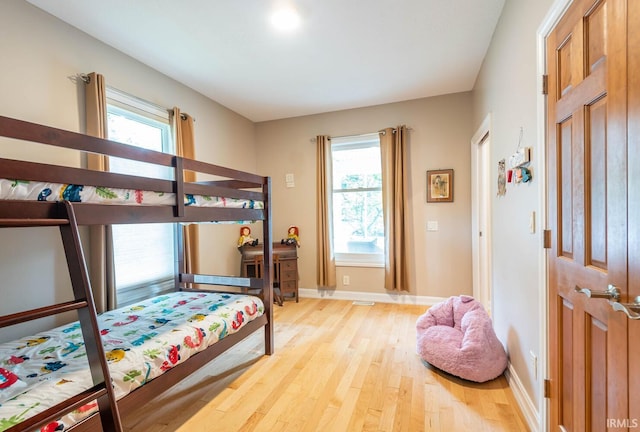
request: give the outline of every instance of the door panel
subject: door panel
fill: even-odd
[[[606,41],[605,2],[599,2],[586,14],[585,21],[585,33],[587,36],[587,48],[586,52],[587,56],[585,63],[588,67],[588,71],[594,70],[599,62],[606,58]]]
[[[587,264],[607,271],[606,218],[606,205],[607,201],[606,178],[606,97],[603,97],[587,107],[586,113],[588,129],[588,139],[585,140],[586,148],[585,160],[587,164],[587,170],[586,176],[589,183],[587,199],[588,203],[587,210]]]
[[[559,165],[560,169],[557,172],[558,180],[557,189],[558,187],[561,203],[559,206],[559,217],[561,221],[559,225],[559,247],[562,256],[569,259],[573,259],[573,191],[571,187],[572,169],[572,118],[568,118],[559,125],[560,133],[560,143]]]
[[[607,349],[607,336],[608,330],[605,324],[594,317],[590,316],[586,327],[587,361],[586,369],[589,373],[586,384],[585,392],[587,396],[585,410],[587,414],[587,425],[586,430],[606,430],[602,427],[605,423],[602,420],[607,418],[607,387],[606,389],[607,378],[606,374],[607,368],[607,361],[606,357]]]
[[[557,66],[558,80],[559,84],[557,89],[558,95],[558,100],[572,88],[572,78],[571,63],[572,41],[571,35],[557,48],[558,54]]]
[[[561,373],[558,378],[559,392],[562,398],[559,409],[561,422],[569,431],[573,431],[573,410],[574,402],[573,373],[574,369],[573,344],[573,325],[574,321],[573,314],[573,306],[566,300],[558,297],[559,303],[562,307],[561,312],[561,332],[560,339],[561,355],[559,359],[559,363],[561,367]]]

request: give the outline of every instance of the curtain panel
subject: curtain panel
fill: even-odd
[[[195,160],[194,125],[193,118],[188,114],[182,113],[178,107],[173,107],[172,127],[174,134],[174,141],[176,145],[176,155]],[[194,224],[190,224],[182,226],[183,232],[183,257],[185,265],[185,269],[187,273],[198,273],[198,226]],[[197,178],[194,172],[189,171],[184,173],[184,180],[187,182],[194,182]]]
[[[89,226],[90,248],[89,275],[96,309],[99,313],[116,308],[117,304],[115,288],[115,277],[113,263],[113,247],[111,239],[111,226],[99,225]],[[85,81],[85,125],[87,134],[93,136],[101,138],[107,138],[107,117],[105,81],[103,75],[92,72]],[[94,170],[109,171],[108,158],[102,155],[87,153],[87,167]]]
[[[409,291],[408,264],[408,225],[407,174],[409,166],[407,162],[406,147],[407,128],[403,125],[396,128],[388,128],[380,132],[380,142],[383,184],[382,191],[383,211],[385,231],[385,289],[392,291]]]
[[[316,198],[317,224],[317,243],[318,247],[317,260],[317,283],[318,287],[336,288],[336,280],[336,268],[335,259],[332,242],[333,240],[331,219],[332,209],[331,196],[332,198],[331,160],[332,162],[330,138],[327,136],[316,136],[317,172],[317,194]]]

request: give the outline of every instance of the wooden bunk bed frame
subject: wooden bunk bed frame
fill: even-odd
[[[264,329],[265,354],[270,355],[274,352],[273,331],[272,236],[270,178],[167,154],[146,150],[60,129],[0,116],[0,146],[19,140],[145,162],[172,168],[174,180],[162,180],[61,166],[0,158],[0,178],[145,190],[176,194],[173,206],[135,206],[80,203],[0,200],[0,227],[59,226],[67,260],[74,296],[72,301],[0,316],[0,328],[77,309],[93,380],[94,387],[7,430],[35,430],[92,400],[98,399],[99,412],[70,428],[75,431],[122,431],[120,418],[180,381],[256,331]],[[166,222],[181,223],[248,220],[262,222],[265,266],[261,279],[185,273],[182,238],[179,234],[176,248],[177,264],[175,290],[202,291],[190,287],[194,284],[240,287],[243,291],[259,289],[264,305],[264,314],[235,333],[227,336],[117,401],[111,387],[108,366],[106,362],[78,230],[78,225],[97,225]],[[192,207],[184,204],[184,194],[226,197],[262,201],[263,208]],[[200,173],[220,180],[193,182],[184,182],[184,171]]]

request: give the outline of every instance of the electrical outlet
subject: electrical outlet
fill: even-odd
[[[350,284],[350,277],[348,275],[344,275],[343,278],[343,285],[345,285],[345,286]]]

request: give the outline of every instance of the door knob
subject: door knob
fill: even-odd
[[[616,286],[609,284],[606,291],[596,291],[586,288],[581,288],[576,285],[574,290],[579,293],[585,294],[588,298],[598,298],[607,299],[614,302],[619,302],[620,298],[620,291]]]
[[[636,320],[640,320],[640,295],[634,299],[634,303],[630,303],[622,304],[624,303],[614,302],[610,301],[612,308],[616,311],[624,312],[630,319]]]

